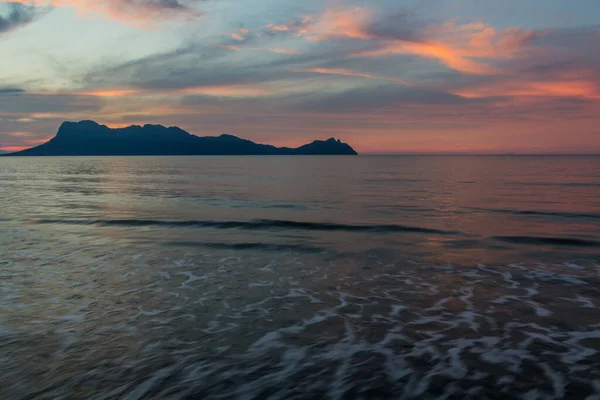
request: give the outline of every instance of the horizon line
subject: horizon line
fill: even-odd
[[[359,156],[375,156],[382,157],[405,156],[409,157],[418,156],[506,156],[522,157],[527,156],[537,156],[541,157],[550,156],[591,157],[596,157],[600,156],[600,152],[596,153],[440,153],[404,153],[406,152],[392,153],[367,152],[355,154]],[[0,155],[7,155],[19,152],[24,150],[8,151],[0,147],[0,152],[5,153]],[[163,155],[167,157],[171,155]],[[173,155],[176,157],[179,155]],[[269,155],[271,158],[273,155]],[[127,155],[122,157],[128,157]]]
[[[509,152],[490,153],[472,152],[459,153],[455,152],[400,152],[396,153],[388,152],[363,152],[358,155],[371,156],[600,156],[600,152],[592,153],[531,153]]]

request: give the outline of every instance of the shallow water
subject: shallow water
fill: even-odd
[[[141,399],[448,398],[592,399],[600,393],[600,157],[158,157],[102,158],[0,158],[0,399]]]

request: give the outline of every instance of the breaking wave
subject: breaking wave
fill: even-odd
[[[139,227],[146,226],[181,227],[190,227],[224,229],[260,230],[281,229],[324,231],[370,232],[378,233],[394,232],[399,233],[403,232],[448,235],[460,234],[459,232],[428,228],[391,224],[359,225],[322,222],[307,222],[284,220],[274,220],[264,219],[244,221],[187,220],[153,220],[131,219],[109,220],[92,220],[46,219],[35,221],[40,224],[60,224]]]

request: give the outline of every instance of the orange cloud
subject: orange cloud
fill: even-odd
[[[364,8],[342,9],[335,7],[326,10],[317,19],[309,16],[296,26],[298,36],[302,36],[309,40],[319,41],[338,38],[352,38],[379,43],[378,49],[352,53],[368,57],[378,57],[399,54],[413,55],[437,60],[448,67],[464,73],[477,74],[495,74],[503,72],[491,63],[491,61],[515,59],[520,56],[527,45],[535,36],[535,32],[519,28],[511,28],[500,31],[481,22],[458,24],[452,21],[423,28],[418,34],[416,39],[397,39],[379,36],[370,29],[373,19],[373,12]]]
[[[133,90],[100,90],[98,91],[93,91],[81,92],[77,94],[92,96],[101,97],[122,97],[137,93],[139,91]]]
[[[122,122],[115,122],[113,123],[107,123],[106,125],[111,128],[113,129],[129,127],[130,126],[134,124],[127,122],[128,123]],[[143,125],[143,123],[139,123],[139,125]]]
[[[125,97],[130,95],[139,94],[143,94],[142,90],[132,89],[102,89],[104,90],[74,91],[61,91],[55,92],[49,91],[29,92],[29,94],[42,95],[40,96],[49,95],[65,95],[82,96],[86,96],[106,98],[114,98]]]
[[[397,54],[404,54],[415,55],[427,58],[437,59],[447,66],[458,71],[467,73],[480,74],[495,73],[499,71],[495,68],[487,64],[471,60],[463,55],[459,50],[443,43],[423,43],[403,41],[394,41],[377,50],[371,51],[357,52],[353,54],[376,57]]]
[[[484,85],[478,87],[454,90],[453,93],[468,98],[477,98],[497,96],[509,96],[518,97],[522,96],[537,97],[577,97],[587,99],[600,99],[600,91],[595,82],[584,80],[573,80],[569,81],[550,81],[546,82],[536,81],[515,81]]]
[[[343,68],[312,68],[308,69],[303,69],[295,70],[295,72],[304,72],[321,74],[334,75],[346,76],[359,77],[370,79],[391,81],[400,84],[405,85],[409,85],[409,83],[403,80],[398,78],[394,78],[384,77],[374,75],[367,73],[360,72],[349,69]]]
[[[19,151],[24,150],[30,147],[31,146],[2,146],[4,147],[0,147],[0,151],[1,150],[8,152],[15,152]]]
[[[334,7],[326,10],[315,23],[310,23],[315,19],[311,16],[305,17],[300,25],[297,35],[306,37],[307,39],[319,41],[331,38],[345,38],[343,37],[362,39],[368,39],[369,35],[365,32],[364,28],[368,23],[372,16],[372,12],[364,8],[342,9],[338,7]]]
[[[453,22],[448,22],[442,25],[426,28],[422,33],[423,39],[417,41],[403,40],[389,40],[377,50],[355,53],[365,56],[383,56],[397,54],[409,54],[436,59],[445,65],[453,69],[464,73],[479,74],[492,74],[501,73],[500,69],[482,60],[509,60],[519,57],[520,53],[534,36],[535,32],[517,28],[510,28],[501,32],[482,23],[475,23],[458,25]]]
[[[429,39],[442,41],[448,45],[458,49],[466,56],[471,57],[482,57],[508,59],[513,58],[514,54],[522,49],[535,36],[535,32],[519,28],[509,28],[501,32],[496,29],[481,22],[470,23],[466,24],[456,24],[453,20],[440,25],[425,28],[422,34],[424,38]]]
[[[12,137],[29,137],[31,134],[27,132],[10,132],[5,135]]]
[[[151,102],[153,97],[167,95],[173,96],[194,95],[200,95],[220,97],[261,97],[270,95],[285,91],[286,87],[264,84],[232,84],[200,86],[180,88],[148,89],[108,89],[84,91],[56,92],[37,92],[38,95],[62,95],[85,96],[98,97],[110,99],[116,99],[125,98],[126,101],[128,96],[134,95],[136,103],[134,107],[137,111],[139,107],[138,101],[147,100]],[[55,114],[45,113],[33,114],[31,118],[52,118]],[[119,101],[119,107],[122,108],[123,104]]]
[[[187,20],[191,20],[196,19],[203,14],[192,7],[196,0],[185,0],[145,2],[133,2],[125,0],[0,0],[0,3],[17,3],[39,7],[68,7],[75,8],[80,14],[95,13],[102,14],[113,19],[136,24],[146,27],[143,23],[152,20],[174,19]]]
[[[202,95],[222,97],[261,97],[270,95],[275,93],[274,89],[264,85],[238,84],[240,85],[220,85],[184,88],[177,92],[184,95]]]
[[[30,139],[21,139],[23,138],[33,136],[31,133],[23,132],[11,132],[5,135],[12,137],[19,138],[18,142],[23,144],[15,146],[13,145],[4,146],[0,147],[0,149],[9,152],[13,152],[23,150],[46,142],[52,138]]]

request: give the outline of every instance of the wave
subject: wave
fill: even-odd
[[[575,238],[553,237],[523,236],[493,236],[491,239],[513,244],[534,245],[548,246],[546,245],[558,246],[591,247],[600,247],[600,242],[598,241],[588,240]]]
[[[519,210],[499,209],[477,208],[469,208],[475,210],[496,213],[519,215],[547,216],[556,217],[572,218],[595,219],[600,219],[600,213],[588,213],[566,212],[541,211],[529,210]]]
[[[200,247],[229,250],[252,250],[275,251],[294,251],[306,253],[322,253],[329,250],[325,248],[305,245],[285,244],[264,243],[256,242],[231,243],[221,242],[206,242],[184,241],[173,241],[164,243],[164,245],[171,246]]]
[[[408,226],[393,224],[371,225],[360,225],[344,224],[324,222],[306,222],[283,220],[272,220],[266,219],[243,221],[188,220],[151,220],[133,219],[111,220],[55,220],[47,219],[35,221],[40,224],[60,224],[83,225],[116,226],[127,226],[131,227],[152,226],[177,227],[190,227],[224,229],[260,230],[277,229],[310,230],[315,231],[335,231],[358,232],[395,233],[407,232],[446,235],[456,235],[460,232],[420,227]]]

